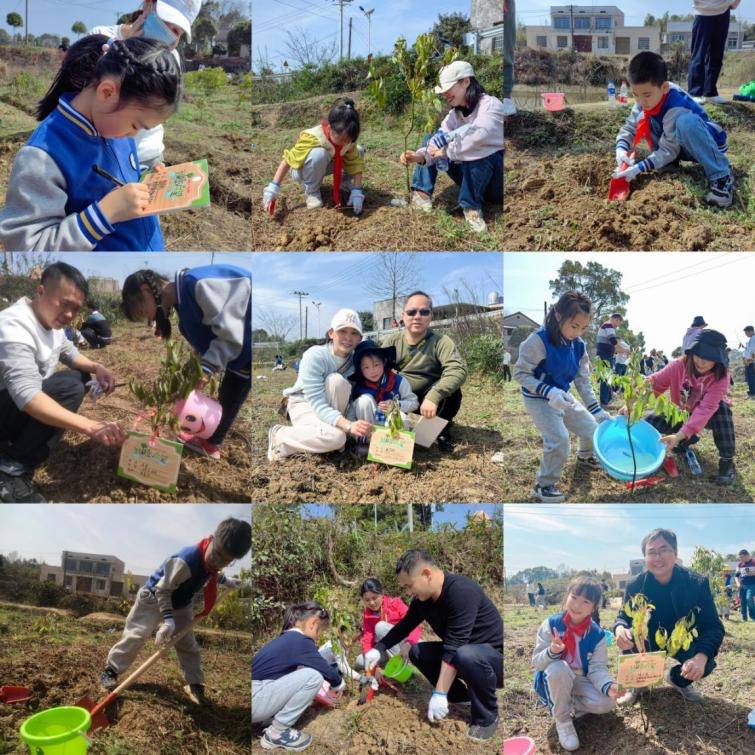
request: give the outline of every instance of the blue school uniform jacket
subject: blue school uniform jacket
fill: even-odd
[[[18,245],[31,249],[62,250],[71,249],[103,251],[163,251],[164,243],[157,216],[149,216],[111,225],[100,209],[98,202],[117,187],[114,183],[95,172],[92,165],[98,166],[124,183],[139,182],[139,161],[134,141],[130,138],[111,139],[100,136],[91,122],[70,105],[75,94],[63,94],[57,107],[36,129],[17,159],[20,174],[10,182],[7,204],[10,225],[25,225],[22,236],[27,239]],[[40,168],[39,154],[36,149],[48,156],[41,169],[50,174],[35,177],[48,185],[49,191],[40,186],[39,201],[35,201],[35,178],[26,175],[23,170],[24,160]],[[61,226],[56,238],[48,231],[52,225]],[[66,223],[71,215],[76,221]],[[57,207],[57,202],[64,202],[64,206]]]
[[[203,369],[210,374],[224,369],[251,380],[251,272],[234,266],[218,264],[184,269],[176,274],[175,280],[180,332],[201,356]]]

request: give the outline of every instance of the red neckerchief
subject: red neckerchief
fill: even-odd
[[[591,616],[586,617],[580,624],[574,624],[568,613],[569,612],[565,612],[563,618],[566,629],[562,638],[566,648],[567,658],[570,660],[576,660],[576,638],[581,638],[586,634],[591,622]]]
[[[204,607],[202,612],[194,618],[204,617],[212,610],[217,598],[217,581],[218,571],[210,567],[206,559],[206,551],[213,538],[211,535],[198,543],[204,567],[211,575],[210,579],[204,588]]]
[[[388,617],[385,607],[385,603],[387,599],[387,595],[383,595],[381,603],[380,611],[379,612],[381,621],[387,621]]]
[[[330,144],[335,148],[332,195],[335,207],[341,207],[340,190],[343,172],[343,157],[342,150],[344,145],[337,145],[332,141],[330,127],[327,121],[323,119],[322,124],[324,134]]]
[[[385,381],[381,378],[380,384],[364,379],[364,385],[370,389],[375,391],[375,402],[378,404],[383,401],[386,395],[392,393],[396,382],[396,373],[391,369],[385,376],[384,374]]]
[[[636,148],[644,138],[648,146],[652,151],[653,146],[650,122],[650,117],[655,116],[659,114],[670,92],[666,92],[654,108],[650,109],[643,109],[643,115],[638,124],[634,139],[634,147]]]

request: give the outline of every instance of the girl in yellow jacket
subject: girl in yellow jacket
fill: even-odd
[[[335,208],[341,206],[341,188],[350,190],[347,205],[352,207],[355,214],[361,214],[364,201],[364,193],[362,189],[362,176],[364,168],[363,149],[356,144],[360,131],[360,118],[352,99],[343,99],[336,102],[325,119],[318,126],[302,131],[293,147],[284,151],[282,160],[273,179],[263,190],[263,207],[269,214],[273,215],[283,179],[291,171],[292,179],[300,183],[304,190],[307,209],[317,209],[322,207],[321,183],[326,175],[333,173],[332,197]]]

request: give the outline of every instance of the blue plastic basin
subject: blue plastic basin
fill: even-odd
[[[624,481],[646,478],[655,472],[663,463],[666,449],[660,439],[660,434],[654,427],[644,420],[640,420],[631,427],[630,431],[636,463],[636,476],[634,472],[634,465],[632,451],[627,432],[627,424],[625,416],[617,416],[598,425],[594,433],[594,452],[608,474],[613,478]]]

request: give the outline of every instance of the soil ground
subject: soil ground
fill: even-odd
[[[750,157],[755,147],[755,104],[735,102],[722,106],[704,105],[711,118],[726,128],[729,138],[729,158],[736,182],[734,203],[728,210],[712,209],[703,202],[709,185],[701,166],[685,162],[633,182],[630,196],[625,202],[608,202],[608,187],[614,167],[614,138],[628,111],[628,106],[610,109],[606,103],[576,105],[556,113],[523,111],[506,120],[505,201],[503,227],[507,250],[656,250],[660,251],[749,250],[755,245],[755,168]]]
[[[165,163],[169,165],[203,157],[208,158],[210,182],[211,206],[200,210],[191,210],[162,216],[161,223],[167,251],[235,251],[251,249],[251,204],[250,195],[252,155],[248,147],[248,115],[251,104],[239,101],[236,88],[230,85],[206,96],[190,90],[186,93],[179,110],[165,125]],[[42,58],[27,68],[21,67],[17,59],[7,67],[7,73],[0,77],[0,206],[4,201],[5,191],[16,152],[22,147],[37,124],[32,114],[39,92],[28,91],[20,94],[13,91],[9,83],[14,75],[22,71],[33,74],[44,82],[51,80],[55,70]]]
[[[333,95],[313,97],[299,102],[252,106],[252,138],[255,161],[252,190],[254,209],[252,215],[253,249],[265,251],[436,250],[494,250],[503,248],[501,207],[486,206],[484,211],[489,233],[477,236],[468,229],[460,210],[454,212],[459,192],[447,176],[439,176],[434,197],[434,211],[428,214],[405,207],[391,206],[391,199],[406,197],[405,169],[397,160],[403,149],[402,122],[375,113],[369,101],[357,91],[344,95],[353,97],[362,115],[362,130],[358,143],[367,149],[365,177],[366,199],[363,213],[356,217],[350,209],[336,210],[330,197],[333,182],[328,177],[323,183],[324,209],[306,210],[302,188],[288,177],[283,185],[276,212],[272,218],[262,211],[261,200],[263,189],[272,178],[281,159],[283,149],[292,147],[301,130],[317,125],[333,102]],[[410,137],[410,149],[421,145],[418,133]]]
[[[250,500],[249,482],[251,452],[249,447],[251,400],[247,400],[222,448],[221,461],[213,461],[184,448],[176,494],[164,493],[153,488],[137,484],[115,475],[120,450],[108,448],[82,435],[66,432],[46,463],[37,470],[34,481],[43,496],[52,502],[241,502]],[[113,327],[114,342],[104,350],[87,350],[82,353],[114,371],[118,383],[127,383],[130,377],[135,377],[141,382],[152,380],[158,371],[165,346],[144,326],[133,324],[118,324]],[[144,410],[130,393],[127,386],[123,386],[108,397],[99,398],[95,406],[86,396],[79,413],[93,419],[118,421],[129,430],[140,412]]]
[[[572,452],[559,486],[566,495],[567,502],[612,502],[663,503],[752,502],[755,498],[755,402],[747,400],[745,384],[738,381],[728,395],[732,399],[737,448],[735,463],[737,472],[734,484],[729,487],[721,487],[708,480],[709,476],[717,472],[718,456],[710,431],[703,430],[700,441],[694,447],[704,473],[699,477],[692,477],[684,461],[673,455],[678,462],[680,477],[674,479],[668,478],[653,487],[627,490],[624,485],[601,471],[588,472],[575,470],[576,439],[572,436]],[[505,502],[525,502],[533,500],[532,489],[542,450],[542,439],[524,408],[519,385],[513,382],[504,384],[503,392],[505,429],[503,448],[504,456]],[[608,411],[614,416],[621,405],[615,400]]]
[[[695,685],[706,697],[702,703],[686,703],[675,690],[664,684],[652,690],[648,707],[649,729],[644,734],[639,705],[617,708],[616,712],[600,716],[588,715],[576,721],[576,728],[582,744],[579,752],[600,755],[728,755],[750,751],[752,734],[747,725],[747,717],[752,705],[751,693],[755,680],[752,658],[755,653],[755,622],[724,621],[726,635],[717,659],[718,666],[711,675]],[[532,736],[540,753],[562,753],[552,719],[544,707],[536,704],[536,696],[532,688],[531,654],[538,627],[549,612],[507,603],[504,610],[505,736]],[[616,611],[605,609],[603,613],[603,626],[611,624]],[[614,644],[609,647],[609,662],[615,667],[618,648]]]
[[[500,466],[491,462],[491,456],[501,448],[502,421],[502,400],[500,388],[478,376],[471,376],[462,389],[464,396],[462,407],[453,424],[452,435],[458,441],[452,453],[442,453],[435,447],[430,449],[416,448],[414,466],[409,471],[369,462],[356,456],[349,444],[345,452],[321,455],[292,456],[277,462],[268,462],[266,457],[268,428],[283,421],[277,413],[283,389],[294,384],[296,374],[291,370],[274,372],[262,367],[253,369],[253,376],[265,374],[266,380],[254,380],[252,417],[253,437],[252,489],[254,501],[274,501],[278,503],[299,503],[320,501],[348,503],[473,502],[502,500],[503,480]]]
[[[194,705],[182,690],[184,683],[174,651],[160,661],[106,710],[111,726],[92,732],[91,755],[134,755],[148,753],[159,755],[201,754],[238,755],[249,752],[250,737],[249,642],[247,638],[199,635],[209,704],[203,707]],[[119,633],[84,623],[72,617],[45,616],[41,619],[32,613],[0,608],[0,629],[4,649],[0,661],[0,683],[30,687],[34,695],[28,702],[0,706],[0,753],[20,755],[29,751],[19,740],[18,731],[23,721],[36,712],[63,705],[73,705],[84,696],[96,701],[104,694],[99,687],[99,675],[110,647],[119,637]],[[137,662],[142,663],[155,649],[150,641],[140,653]]]

